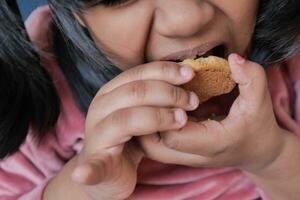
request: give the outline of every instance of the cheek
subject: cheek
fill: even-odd
[[[231,30],[232,37],[234,41],[235,47],[232,48],[239,53],[244,53],[248,48],[250,44],[255,25],[256,21],[257,12],[259,3],[259,0],[238,0],[240,1],[232,0],[228,0],[224,1],[214,0],[219,7],[229,19],[229,26]]]
[[[111,61],[122,69],[142,63],[144,60],[144,46],[147,38],[148,30],[148,24],[151,20],[151,15],[146,13],[145,14],[146,10],[138,9],[134,7],[129,9],[111,10],[107,9],[97,10],[92,10],[88,12],[85,16],[86,23],[87,23],[91,34],[98,47],[105,53],[110,57]]]

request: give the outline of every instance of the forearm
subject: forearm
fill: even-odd
[[[300,195],[300,139],[296,136],[283,130],[283,134],[286,134],[286,138],[284,147],[279,155],[270,165],[263,169],[255,172],[244,172],[272,199],[273,200],[280,200],[284,199],[289,200],[298,200]]]
[[[76,156],[68,162],[56,177],[52,179],[46,188],[44,194],[43,199],[46,200],[90,200],[87,196],[78,185],[71,180],[71,174],[76,164],[77,156]]]

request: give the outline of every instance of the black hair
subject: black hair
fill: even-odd
[[[255,31],[253,36],[252,49],[249,57],[253,60],[261,64],[266,67],[274,63],[279,63],[284,61],[294,55],[300,52],[300,13],[300,0],[261,0]]]
[[[84,113],[86,113],[90,103],[97,92],[102,85],[109,81],[122,71],[106,58],[106,56],[96,47],[87,30],[80,25],[76,19],[75,21],[74,12],[81,18],[81,14],[80,10],[96,4],[102,0],[80,1],[67,0],[61,1],[53,0],[49,0],[50,7],[52,8],[54,15],[54,20],[56,23],[54,27],[54,52],[57,60],[72,90],[77,98],[79,106]]]
[[[49,76],[46,71],[41,65],[36,49],[29,40],[17,5],[16,1],[12,0],[5,0],[0,2],[0,91],[1,95],[0,104],[0,159],[2,159],[18,150],[20,146],[24,141],[27,135],[30,126],[34,129],[33,133],[37,141],[41,141],[47,129],[53,126],[57,120],[59,113],[59,100],[54,86]]]

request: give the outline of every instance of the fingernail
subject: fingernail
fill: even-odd
[[[246,59],[238,54],[235,54],[235,59],[236,63],[241,65],[245,63],[246,61]]]
[[[199,98],[198,97],[194,92],[190,92],[190,96],[189,101],[190,106],[195,109],[196,108],[198,107],[199,102]]]
[[[179,122],[177,123],[183,124],[185,121],[185,112],[181,109],[176,109],[174,112],[176,122]]]
[[[185,78],[191,77],[193,73],[193,70],[190,66],[183,64],[181,68],[180,69],[180,74]]]

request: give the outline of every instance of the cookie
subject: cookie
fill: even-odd
[[[195,77],[189,82],[181,86],[186,90],[193,91],[197,94],[201,103],[206,101],[213,97],[229,93],[233,90],[236,84],[233,80],[231,76],[231,72],[228,61],[222,58],[214,56],[210,56],[202,59],[202,57],[195,60],[193,59],[187,59],[182,62],[183,64],[187,64],[193,68],[195,72]]]

